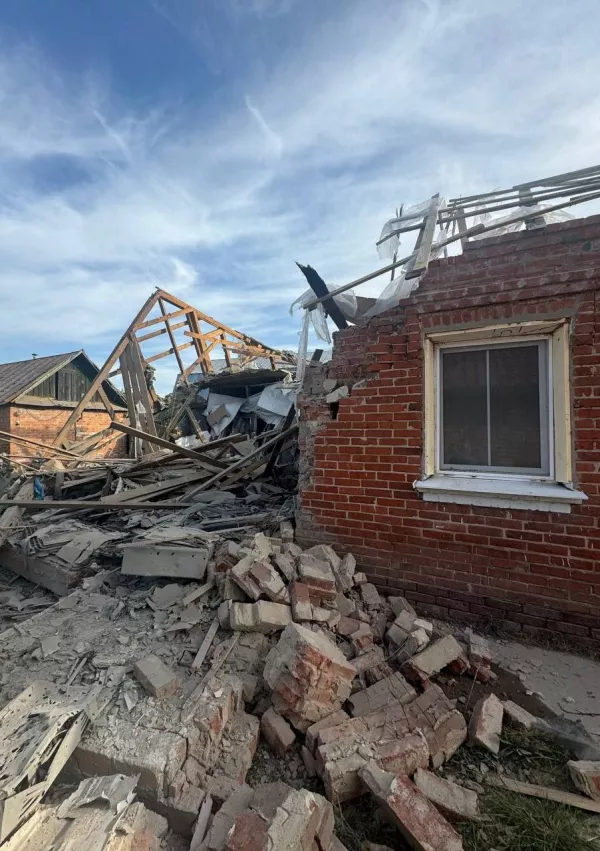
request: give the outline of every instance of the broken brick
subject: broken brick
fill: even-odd
[[[230,621],[232,630],[244,632],[259,632],[265,634],[282,630],[292,619],[292,614],[290,606],[269,601],[259,601],[254,603],[232,603],[230,611]]]
[[[570,760],[567,764],[572,781],[577,789],[596,801],[600,801],[600,761],[574,760]]]
[[[413,617],[413,621],[417,618],[417,614],[415,610],[405,597],[397,596],[389,596],[389,603],[396,618],[402,613],[405,612],[409,614]]]
[[[366,607],[369,611],[378,611],[381,607],[382,603],[381,598],[374,584],[366,582],[362,584],[360,588],[361,599]]]
[[[485,748],[495,754],[499,754],[503,715],[503,705],[494,693],[489,695],[479,700],[475,706],[469,725],[469,736],[471,743]]]
[[[252,577],[251,572],[256,560],[253,555],[248,555],[241,559],[231,570],[229,575],[247,596],[253,600],[258,600],[261,595],[261,589]]]
[[[460,674],[469,669],[469,663],[461,646],[453,636],[449,634],[436,641],[404,664],[403,671],[410,680],[424,681],[447,667],[451,669],[453,673]]]
[[[312,619],[312,606],[308,586],[298,581],[293,581],[290,586],[290,594],[292,611],[293,617],[295,621],[308,621]]]
[[[267,822],[257,813],[250,810],[246,810],[236,819],[227,836],[224,851],[262,851],[266,848],[267,842]]]
[[[151,655],[137,662],[134,667],[134,674],[138,680],[149,694],[159,699],[173,695],[179,689],[179,683],[177,678],[171,669],[163,663],[161,659],[155,655]]]
[[[504,717],[511,726],[527,730],[531,730],[537,725],[537,718],[523,708],[512,701],[503,701]]]
[[[407,841],[414,848],[423,851],[463,851],[463,844],[460,836],[436,808],[407,777],[397,777],[378,768],[375,763],[371,762],[360,770],[359,774],[362,781],[389,816]]]
[[[478,798],[477,793],[436,775],[420,767],[416,772],[413,779],[416,786],[436,807],[447,819],[453,822],[469,821],[478,819]]]
[[[318,736],[320,731],[332,727],[336,727],[343,722],[349,719],[348,715],[345,711],[340,709],[324,717],[310,726],[306,731],[305,741],[309,749],[314,752]]]
[[[283,756],[293,745],[296,737],[294,732],[286,720],[271,708],[262,715],[260,723],[260,729],[263,736],[272,750],[279,756]]]
[[[289,593],[280,576],[273,566],[268,561],[257,561],[252,566],[249,572],[249,576],[256,584],[262,593],[270,600],[277,603],[289,603]]]
[[[276,553],[272,558],[277,568],[284,577],[287,582],[291,582],[295,579],[296,573],[294,559],[290,554],[282,553]]]
[[[356,692],[349,697],[348,701],[351,707],[351,713],[355,718],[383,708],[394,702],[405,704],[411,702],[416,696],[415,690],[398,671],[391,676],[383,679],[364,690]]]
[[[356,673],[355,669],[336,646],[326,638],[298,624],[290,623],[283,632],[277,645],[268,653],[263,675],[273,692],[273,703],[275,709],[289,719],[296,728],[303,732],[312,724],[339,709],[350,693],[352,681]]]

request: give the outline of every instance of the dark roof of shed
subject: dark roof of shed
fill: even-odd
[[[72,362],[76,358],[81,356],[97,374],[98,368],[82,350],[72,352],[35,358],[26,360],[0,364],[0,404],[8,404],[24,393],[35,386],[58,370]],[[110,394],[117,403],[125,404],[122,394],[109,382],[105,380],[103,384],[105,389],[110,388]]]

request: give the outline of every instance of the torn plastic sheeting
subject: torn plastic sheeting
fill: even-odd
[[[403,212],[401,216],[390,219],[384,224],[378,241],[377,248],[379,256],[383,259],[393,260],[395,254],[400,244],[400,235],[393,232],[403,225],[410,225],[412,220],[420,218],[428,212],[431,204],[431,199],[428,199],[421,203],[407,207]]]
[[[498,225],[493,231],[489,231],[471,236],[470,240],[477,241],[483,239],[504,235],[509,233],[516,232],[525,227],[525,222],[522,218],[520,221],[514,221],[514,219],[530,213],[532,217],[539,216],[543,216],[547,224],[549,223],[565,221],[573,218],[572,215],[563,211],[554,211],[550,213],[545,213],[545,205],[541,204],[527,206],[521,206],[507,215],[494,220],[490,214],[478,214],[476,217],[476,223],[482,222],[486,227],[493,223]]]
[[[420,283],[420,277],[406,280],[406,272],[409,264],[408,263],[400,267],[400,274],[390,282],[377,299],[375,303],[364,315],[364,319],[369,319],[397,306],[400,301],[408,297],[413,291],[417,289]],[[437,241],[433,241],[429,259],[436,259],[442,254],[444,247],[438,243],[447,235],[443,231]]]
[[[331,345],[331,338],[327,322],[327,317],[323,304],[319,303],[310,312],[305,308],[300,336],[297,358],[296,381],[301,385],[305,373],[310,325],[311,321],[318,338]],[[347,292],[337,295],[333,299],[340,308],[346,318],[352,318],[356,313],[358,303],[354,292]],[[306,304],[314,300],[316,294],[309,288],[290,305],[289,311],[292,316],[296,309],[304,308]]]

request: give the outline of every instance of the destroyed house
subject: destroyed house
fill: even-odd
[[[0,365],[0,430],[38,443],[53,444],[59,432],[90,386],[99,370],[82,349],[74,352],[30,359]],[[117,417],[126,411],[125,401],[122,395],[107,379],[87,404],[71,428],[67,437],[69,441],[76,442],[109,427],[111,418],[107,410],[107,404]],[[44,449],[36,445],[6,438],[1,445],[1,451],[14,457],[44,455]],[[108,454],[119,457],[127,454],[126,443],[128,437],[124,436],[96,449],[98,455]]]
[[[301,457],[298,529],[300,541],[328,541],[355,553],[373,582],[389,592],[404,593],[430,615],[473,623],[500,620],[511,632],[547,636],[555,631],[592,645],[600,640],[600,407],[598,373],[600,365],[600,215],[463,243],[463,254],[431,261],[416,288],[395,307],[337,333],[331,363],[308,368],[300,403]]]

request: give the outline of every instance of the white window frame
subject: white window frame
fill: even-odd
[[[587,500],[587,496],[573,487],[569,353],[569,321],[564,319],[497,324],[452,331],[428,333],[424,339],[424,477],[414,484],[425,500],[496,507],[534,509],[569,513],[572,505]],[[548,474],[474,470],[442,469],[440,463],[441,430],[440,425],[441,400],[440,387],[440,351],[452,347],[492,346],[501,342],[528,342],[534,340],[548,341],[548,400],[549,420],[548,439],[550,467]]]

